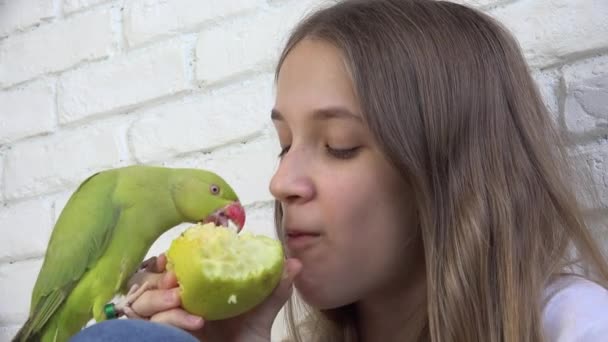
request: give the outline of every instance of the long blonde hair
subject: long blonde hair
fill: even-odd
[[[596,282],[606,285],[608,281],[608,265],[587,229],[575,192],[572,169],[563,139],[545,107],[517,44],[507,30],[488,16],[473,9],[449,2],[424,0],[350,0],[318,11],[305,19],[295,28],[285,46],[276,71],[277,78],[285,57],[297,43],[306,38],[319,39],[338,46],[349,69],[367,125],[393,165],[413,187],[424,251],[427,282],[427,324],[423,341],[543,341],[542,312],[545,289],[552,279],[576,264],[592,266]],[[352,305],[322,312],[299,303],[307,308],[308,341],[357,341],[356,317]],[[304,340],[295,323],[295,302],[291,298],[286,308],[292,340]],[[277,231],[281,237],[281,207],[277,201],[275,208]]]

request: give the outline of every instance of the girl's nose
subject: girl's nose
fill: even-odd
[[[285,204],[299,203],[303,203],[312,199],[315,195],[315,189],[310,170],[311,170],[311,159],[296,149],[292,148],[289,152],[284,155],[281,160],[277,169],[270,182],[269,189],[272,195],[278,200]]]

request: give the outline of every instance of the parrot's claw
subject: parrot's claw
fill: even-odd
[[[155,255],[154,257],[150,257],[150,258],[142,262],[139,267],[138,271],[147,270],[148,270],[149,267],[156,265],[157,261],[157,257]]]
[[[126,296],[122,301],[115,305],[116,309],[119,313],[123,314],[129,318],[135,318],[142,319],[142,317],[133,310],[131,306],[149,287],[149,282],[144,282],[141,286],[134,284],[130,289]]]
[[[148,282],[144,282],[140,288],[138,284],[134,284],[131,288],[127,294],[126,299],[127,303],[129,306],[138,298],[149,288],[149,284]]]

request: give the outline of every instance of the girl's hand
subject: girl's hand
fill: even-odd
[[[180,304],[177,280],[174,273],[166,271],[166,258],[162,253],[159,257],[151,259],[145,270],[135,274],[129,282],[129,288],[135,284],[141,285],[146,281],[151,287],[132,303],[131,308],[139,315],[153,321],[172,325],[188,331],[201,340],[206,342],[221,341],[270,341],[272,325],[279,311],[291,294],[293,280],[301,268],[301,263],[295,259],[288,259],[285,263],[283,278],[270,296],[258,306],[245,314],[225,320],[205,322],[201,317],[191,315],[181,308]]]
[[[191,332],[201,328],[203,324],[202,318],[188,313],[180,307],[179,290],[177,280],[174,273],[166,271],[166,265],[167,261],[165,255],[161,254],[160,256],[152,258],[146,261],[145,269],[134,274],[129,281],[128,288],[131,288],[135,284],[141,285],[147,282],[149,289],[142,293],[131,305],[131,309],[139,316],[154,322],[169,324]]]

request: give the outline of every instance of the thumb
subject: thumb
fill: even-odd
[[[293,283],[294,279],[301,270],[302,268],[302,264],[298,259],[290,258],[285,261],[283,275],[279,283],[267,299],[258,307],[259,313],[263,316],[268,316],[273,319],[278,313],[293,292]]]
[[[302,267],[302,263],[297,259],[293,258],[288,258],[285,262],[283,275],[279,283],[271,295],[271,299],[276,300],[281,307],[288,299],[292,292],[292,288],[293,282],[295,278],[300,272]]]

